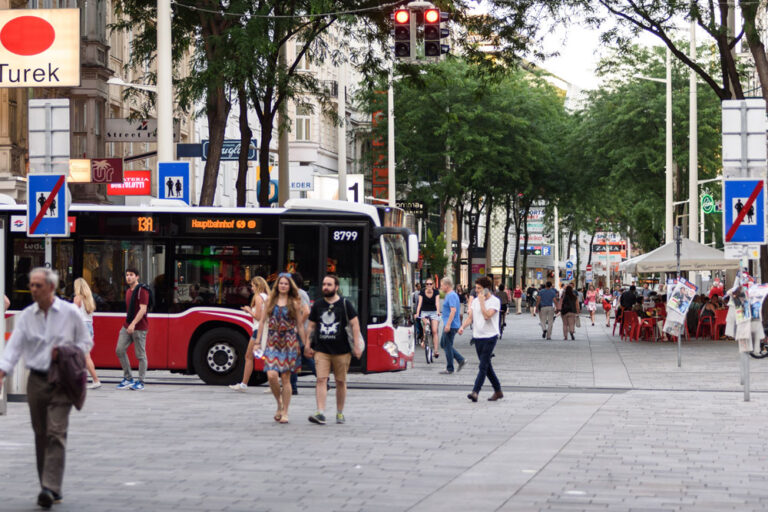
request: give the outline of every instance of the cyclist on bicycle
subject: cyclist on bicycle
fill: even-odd
[[[417,282],[414,287],[414,291],[411,295],[411,300],[412,308],[411,310],[414,314],[415,321],[414,322],[414,332],[415,340],[421,344],[421,340],[423,336],[423,330],[421,324],[418,320],[418,316],[416,312],[418,308],[419,297],[421,290],[421,283]]]
[[[506,292],[503,284],[500,284],[495,294],[495,295],[500,301],[499,330],[501,337],[505,324],[505,320],[508,308],[509,302],[509,297]]]
[[[439,293],[434,287],[434,280],[430,278],[425,283],[426,287],[420,293],[416,311],[415,318],[420,318],[424,324],[426,333],[427,321],[431,327],[432,341],[434,349],[434,358],[438,358],[439,344],[438,330],[439,326],[439,317],[438,313],[439,303]],[[422,346],[430,340],[423,339]]]

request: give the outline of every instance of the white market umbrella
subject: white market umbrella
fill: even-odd
[[[726,259],[723,252],[684,237],[681,241],[680,260],[680,271],[722,270],[739,270],[739,260]],[[620,268],[623,272],[638,273],[671,272],[677,271],[676,243],[673,241],[652,251],[621,263]]]

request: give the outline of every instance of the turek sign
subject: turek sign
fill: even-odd
[[[80,16],[79,9],[24,9],[22,10],[0,10],[0,87],[35,87],[80,86]]]

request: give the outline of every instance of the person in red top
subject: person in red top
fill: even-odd
[[[719,280],[715,280],[711,289],[710,290],[708,295],[711,300],[713,296],[715,296],[722,297],[724,293],[724,289],[722,284]]]
[[[149,302],[149,291],[139,285],[139,274],[137,269],[129,267],[126,271],[126,282],[128,286],[125,297],[126,305],[126,320],[119,333],[116,352],[125,376],[116,389],[125,389],[140,390],[144,389],[144,380],[147,368],[146,341],[148,326],[147,310]],[[135,381],[132,376],[131,365],[127,353],[127,349],[133,342],[135,355],[139,363],[139,378]],[[135,292],[136,298],[132,300]]]
[[[522,292],[521,286],[518,284],[515,288],[513,295],[516,305],[516,314],[520,315],[521,313],[521,305],[523,293]]]

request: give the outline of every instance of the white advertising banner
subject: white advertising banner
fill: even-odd
[[[0,10],[0,87],[71,87],[80,85],[80,9],[21,9],[19,10]]]

